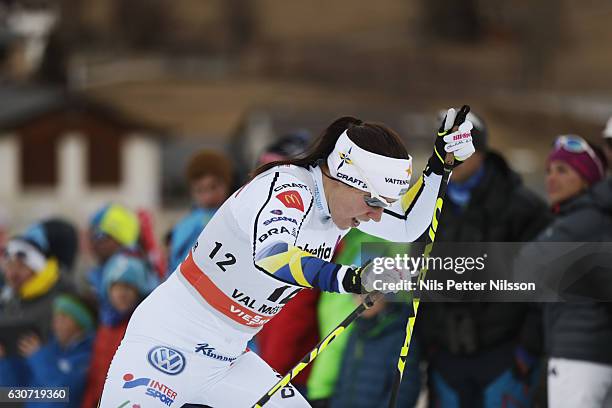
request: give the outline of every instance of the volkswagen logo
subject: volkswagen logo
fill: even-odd
[[[176,375],[182,372],[186,364],[185,358],[181,352],[171,348],[163,346],[157,346],[149,351],[148,356],[148,360],[151,365],[160,371],[169,375]]]

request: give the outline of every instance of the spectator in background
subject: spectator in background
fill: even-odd
[[[29,227],[26,231],[26,235],[35,237],[36,241],[40,243],[47,248],[49,253],[58,259],[61,271],[70,274],[73,269],[78,250],[78,234],[76,228],[68,221],[58,218],[50,218],[39,222]]]
[[[286,306],[269,322],[262,329],[256,337],[257,351],[260,357],[279,373],[285,374],[299,362],[319,341],[316,310],[320,292],[316,290],[300,291],[296,296],[288,296]],[[310,140],[310,135],[302,130],[292,133],[286,134],[266,148],[259,158],[257,166],[298,156],[306,151]],[[292,382],[292,385],[306,397],[306,385],[312,366],[308,365]]]
[[[604,140],[603,149],[607,162],[608,162],[608,166],[612,166],[612,117],[610,117],[607,122],[606,126],[603,132],[603,136]]]
[[[334,393],[329,406],[333,408],[360,408],[387,407],[399,355],[399,350],[404,341],[406,323],[410,314],[411,303],[390,294],[363,313],[362,317],[354,322],[354,328],[348,340]],[[407,361],[407,365],[398,395],[397,407],[414,407],[420,392],[420,374],[418,369],[409,369],[418,367],[418,351],[415,343],[411,348]]]
[[[19,353],[25,357],[22,364],[16,367],[7,357],[4,349],[0,345],[0,377],[2,384],[18,385],[22,387],[69,387],[69,403],[57,403],[31,402],[24,405],[29,408],[38,407],[42,408],[59,406],[73,408],[80,406],[85,386],[85,380],[91,356],[93,336],[95,329],[95,312],[91,305],[83,299],[71,293],[62,293],[53,300],[52,337],[48,342],[44,343],[35,333],[22,337],[18,344]]]
[[[2,207],[0,207],[0,250],[3,250],[6,243],[8,239],[9,229],[9,216],[7,211]]]
[[[130,318],[134,310],[138,305],[152,290],[149,277],[151,273],[143,261],[135,257],[123,256],[119,257],[115,256],[107,264],[103,282],[105,301],[101,302],[101,308],[100,313],[101,317],[100,324],[96,333],[93,350],[93,356],[87,377],[87,384],[82,406],[86,408],[96,407],[102,392],[106,375],[112,359],[125,333]]]
[[[539,309],[524,303],[435,303],[423,303],[419,318],[419,327],[429,364],[429,395],[434,407],[502,407],[505,401],[512,401],[523,406],[531,406],[537,382],[538,356],[541,352],[541,319]],[[436,235],[436,242],[527,242],[550,222],[546,203],[524,187],[520,178],[500,155],[487,148],[487,127],[481,119],[471,112],[467,117],[474,125],[472,132],[476,151],[464,164],[453,171]],[[432,256],[445,256],[439,248],[434,245]]]
[[[19,355],[18,344],[22,342],[33,333],[44,343],[48,340],[51,329],[52,306],[53,300],[58,293],[71,286],[62,275],[57,258],[49,254],[46,240],[40,240],[40,236],[27,234],[10,239],[6,246],[2,260],[6,285],[0,295],[0,343],[6,356],[5,365],[11,365],[16,373],[23,373],[24,359]],[[14,378],[21,384],[26,380],[18,376]],[[1,385],[8,385],[4,379],[0,379]]]
[[[313,363],[310,376],[307,383],[307,397],[313,408],[329,408],[331,398],[334,394],[346,345],[355,326],[352,324],[347,327],[342,335],[337,337]],[[355,303],[353,297],[340,294],[322,292],[316,306],[318,327],[321,339],[326,336],[355,309]],[[361,265],[361,243],[365,236],[375,240],[383,241],[384,240],[369,235],[354,228],[344,237],[338,245],[334,256],[333,261],[339,264],[352,265]]]
[[[330,406],[331,398],[338,390],[336,386],[340,375],[340,368],[344,358],[353,358],[348,356],[351,352],[345,350],[354,326],[350,325],[342,336],[334,340],[321,356],[313,363],[312,373],[308,381],[308,398],[313,408],[325,408]],[[365,255],[366,260],[376,257],[393,257],[397,255],[406,253],[409,247],[405,244],[395,244],[353,228],[342,240],[338,245],[333,261],[340,264],[361,265]],[[322,337],[326,336],[355,309],[355,303],[352,297],[334,293],[322,292],[317,307],[318,325]],[[410,359],[406,364],[405,372],[412,372],[407,376],[412,376],[419,372],[418,362],[419,352],[418,339],[412,339],[410,351]],[[376,252],[364,254],[362,245],[367,243],[385,243],[384,247],[380,246],[372,247]],[[400,330],[403,335],[405,332],[405,327],[394,326],[388,330]],[[358,337],[363,335],[363,331],[353,335]],[[389,332],[387,336],[397,335]],[[404,395],[402,399],[408,397]]]
[[[139,240],[138,245],[143,259],[146,259],[152,270],[157,273],[157,278],[161,281],[163,281],[166,275],[167,261],[165,258],[165,252],[159,245],[155,237],[154,226],[154,218],[150,210],[140,209],[136,213],[138,218],[140,227],[139,234]]]
[[[258,166],[276,161],[286,160],[288,158],[302,155],[306,150],[309,145],[312,138],[309,132],[305,130],[298,130],[284,135],[268,146],[260,156],[258,160]]]
[[[4,253],[5,246],[8,239],[9,229],[9,223],[8,214],[3,207],[0,206],[0,254]],[[0,295],[2,291],[5,284],[4,281],[4,273],[2,270],[2,262],[0,262]],[[1,311],[1,304],[0,306],[0,313]]]
[[[548,357],[548,403],[551,408],[566,407],[602,407],[605,396],[612,386],[612,303],[587,300],[545,303],[544,316],[544,332]],[[546,185],[548,197],[556,218],[550,226],[537,237],[533,246],[537,252],[538,259],[544,264],[566,254],[550,253],[551,246],[536,245],[543,242],[612,242],[612,189],[607,188],[595,189],[590,188],[603,179],[606,165],[604,153],[580,137],[573,135],[565,135],[557,138],[546,162],[547,168]],[[578,272],[586,274],[580,280],[605,293],[607,300],[612,299],[612,280],[609,269],[599,274],[596,269],[583,271],[569,270],[552,271],[558,274],[569,275],[573,284],[578,285]],[[586,263],[580,263],[578,267],[585,267]]]
[[[202,231],[219,207],[228,197],[231,192],[233,171],[230,159],[224,154],[210,150],[201,150],[190,158],[185,173],[189,185],[193,206],[191,212],[177,223],[172,229],[170,235],[170,248],[167,275],[171,274],[184,259]]]
[[[106,266],[113,256],[119,256],[135,257],[140,256],[137,249],[140,227],[137,216],[130,210],[118,204],[109,204],[98,210],[91,218],[89,234],[91,249],[98,264],[89,271],[87,278],[97,298],[102,298],[104,294],[104,288],[103,284]]]

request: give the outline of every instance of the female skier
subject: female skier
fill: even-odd
[[[336,120],[323,132],[311,151],[302,158],[267,164],[257,169],[254,178],[226,201],[206,226],[189,254],[172,275],[140,304],[132,316],[125,336],[109,369],[101,402],[102,408],[183,406],[189,404],[217,407],[249,407],[277,381],[278,375],[261,359],[246,348],[247,342],[301,289],[316,287],[324,291],[357,294],[372,276],[370,269],[330,263],[337,242],[352,228],[395,242],[412,242],[422,234],[431,221],[446,153],[454,153],[457,165],[474,153],[469,121],[464,122],[457,131],[451,130],[457,112],[450,108],[434,143],[434,151],[423,174],[412,188],[408,189],[412,170],[411,158],[398,135],[386,126],[346,117]],[[288,385],[267,403],[272,407],[310,407],[305,399]],[[394,270],[376,276],[388,282],[396,282],[403,278]]]

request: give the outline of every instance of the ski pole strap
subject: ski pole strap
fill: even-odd
[[[374,291],[369,293],[354,311],[350,314],[333,330],[307,354],[303,358],[302,360],[260,398],[251,408],[261,408],[268,402],[273,395],[289,383],[293,379],[307,366],[336,338],[358,317],[367,309],[371,307],[374,303],[384,296],[382,292]]]

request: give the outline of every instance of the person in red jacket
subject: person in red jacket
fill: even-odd
[[[101,321],[94,341],[93,354],[88,373],[87,383],[82,405],[83,408],[89,408],[96,407],[102,394],[107,372],[113,357],[123,338],[130,318],[134,310],[151,289],[147,276],[148,272],[145,265],[140,259],[125,255],[115,255],[109,262],[105,272],[104,285],[108,302],[100,303],[105,307],[113,308],[109,311],[101,310]]]

